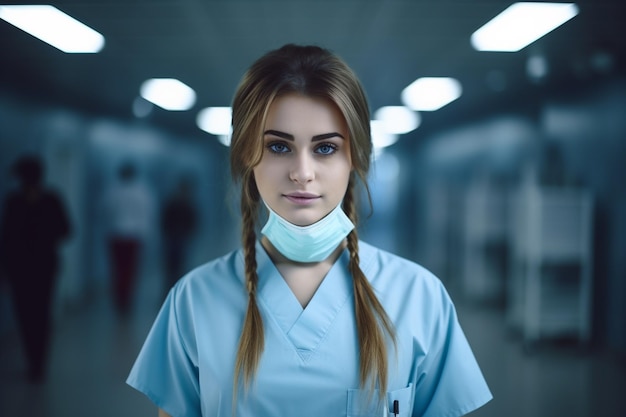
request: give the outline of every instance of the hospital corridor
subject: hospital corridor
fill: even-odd
[[[545,1],[373,0],[162,0],[158,1],[62,0],[46,5],[0,4],[0,417],[157,417],[157,406],[125,382],[168,292],[188,271],[241,248],[246,235],[246,249],[276,247],[264,260],[267,266],[284,254],[295,268],[278,289],[288,291],[309,258],[287,256],[290,246],[257,241],[268,217],[287,227],[318,225],[329,216],[340,227],[323,229],[334,237],[315,260],[314,280],[307,281],[307,295],[281,304],[294,320],[314,314],[293,307],[311,302],[338,261],[346,262],[340,285],[318,296],[353,301],[376,277],[386,304],[403,296],[390,310],[412,349],[402,349],[400,360],[415,364],[393,392],[426,409],[471,410],[489,398],[438,282],[429,276],[426,290],[408,280],[394,282],[397,266],[416,266],[389,256],[378,256],[375,277],[360,275],[357,254],[376,253],[354,243],[353,222],[361,241],[424,267],[440,280],[456,308],[458,320],[494,399],[469,414],[476,417],[626,417],[626,2],[614,0]],[[331,51],[353,71],[355,98],[346,111],[337,97],[274,92],[245,113],[253,134],[239,135],[235,94],[247,68],[268,50]],[[351,363],[333,350],[317,389],[342,393],[323,405],[343,404],[344,387],[359,374],[333,365],[335,359],[350,369],[363,351],[356,324],[335,334]],[[208,285],[187,303],[206,307],[207,296],[230,313],[255,297],[262,263],[246,270],[240,298],[229,298]],[[312,219],[293,222],[275,214],[262,194],[298,182],[294,172],[319,185],[323,190],[296,189],[270,194],[292,214],[311,203]],[[238,338],[239,315],[214,315],[213,326],[231,330],[216,356],[205,338],[204,360],[227,357]],[[434,372],[424,378],[415,358],[427,349],[426,336],[433,344],[449,342],[461,350],[439,348]],[[272,351],[272,369],[295,369],[299,355],[308,355],[311,344],[293,350],[293,363]],[[246,176],[239,182],[231,177],[231,149],[241,153]],[[311,136],[309,158],[289,159],[302,136]],[[288,129],[272,128],[278,106],[291,124]],[[228,290],[237,295],[239,274],[233,261]],[[450,330],[427,332],[444,313]],[[309,255],[322,239],[311,239],[297,255]],[[317,110],[332,122],[318,133]],[[187,371],[192,389],[180,390],[192,395],[200,377]],[[258,403],[279,404],[271,395],[257,395]],[[284,398],[284,380],[270,386]],[[342,323],[355,324],[357,315],[344,314]],[[422,398],[409,394],[421,380]],[[356,402],[336,415],[349,417]],[[384,355],[384,338],[372,344]],[[346,252],[336,249],[347,235]],[[292,393],[309,392],[292,383]],[[403,314],[407,311],[435,311],[431,314]],[[60,40],[66,30],[82,30]],[[285,131],[311,129],[310,135]],[[366,313],[376,305],[360,303]],[[182,335],[176,349],[185,352]],[[250,213],[258,203],[258,220]]]

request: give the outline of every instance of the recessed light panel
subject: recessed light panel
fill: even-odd
[[[383,122],[379,120],[370,120],[372,143],[375,151],[380,150],[392,145],[398,141],[399,135],[391,133],[386,130]]]
[[[518,2],[513,4],[472,34],[471,43],[476,50],[485,51],[516,52],[560,26],[578,14],[577,4],[570,3]]]
[[[408,108],[418,111],[435,111],[460,97],[462,93],[462,88],[460,82],[454,78],[444,77],[424,77],[418,79],[405,88],[402,92],[401,97],[402,101]]]
[[[101,34],[54,7],[49,5],[1,5],[0,10],[0,18],[35,37],[66,53],[97,53],[104,47],[105,39]]]
[[[231,127],[232,109],[229,107],[209,107],[199,111],[197,118],[197,124],[200,129],[214,135],[221,136],[226,136],[231,134]]]
[[[382,125],[386,132],[393,134],[404,134],[414,130],[419,126],[420,122],[419,114],[409,108],[402,106],[385,106],[380,108],[375,112],[374,117],[375,120],[382,122]]]
[[[173,111],[182,111],[190,109],[195,103],[196,97],[195,91],[188,86],[177,79],[167,78],[156,78],[147,80],[143,83],[140,89],[140,93],[143,98],[160,107],[166,110]]]

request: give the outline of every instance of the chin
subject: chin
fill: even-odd
[[[320,220],[324,216],[308,215],[293,215],[284,217],[287,221],[295,225],[303,227],[304,226],[308,226],[315,223]]]
[[[297,226],[303,227],[311,225],[317,222],[320,219],[287,219],[289,222]]]

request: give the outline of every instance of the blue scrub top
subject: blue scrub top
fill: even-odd
[[[397,354],[392,345],[388,347],[389,367],[387,401],[378,401],[379,396],[361,388],[359,382],[359,356],[354,309],[352,278],[348,272],[349,252],[345,251],[331,269],[304,310],[260,244],[256,247],[259,280],[257,298],[264,325],[265,347],[255,379],[247,392],[239,391],[233,414],[233,383],[235,358],[248,298],[245,290],[243,252],[239,250],[197,268],[180,280],[170,292],[159,313],[127,380],[128,384],[147,395],[156,405],[174,417],[215,416],[341,416],[356,417],[392,415],[394,401],[398,401],[399,416],[451,417],[464,415],[486,403],[492,397],[458,321],[454,307],[441,282],[425,268],[407,260],[360,242],[361,268],[372,284],[379,299],[395,326],[397,334]]]

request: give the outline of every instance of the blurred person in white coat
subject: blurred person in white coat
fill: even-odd
[[[117,179],[105,192],[103,205],[107,230],[107,242],[112,283],[113,298],[118,312],[125,313],[130,309],[147,237],[153,228],[155,205],[153,194],[146,184],[140,180],[136,167],[131,161],[125,161],[119,167],[117,173]]]

